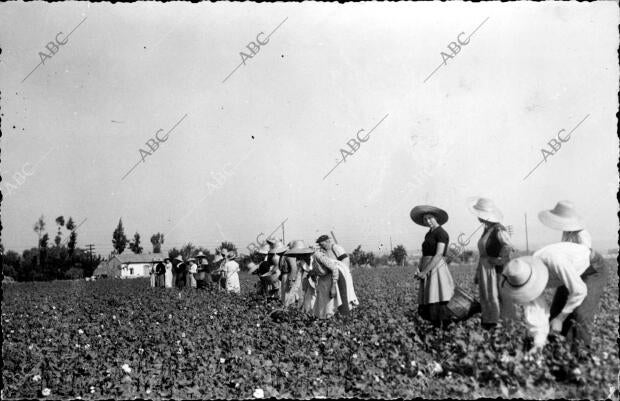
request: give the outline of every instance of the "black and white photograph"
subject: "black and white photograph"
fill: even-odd
[[[101,2],[10,2],[0,3],[0,206],[2,273],[2,400],[332,399],[620,399],[618,243],[619,239],[619,1],[465,2]]]

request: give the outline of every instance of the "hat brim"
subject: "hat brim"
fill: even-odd
[[[473,198],[473,203],[468,204],[469,211],[481,219],[493,223],[501,223],[503,219],[503,215],[499,209],[495,208],[491,211],[480,210],[475,207],[477,203],[479,198]]]
[[[312,254],[316,251],[312,248],[306,247],[308,248],[303,248],[293,249],[289,250],[284,253],[285,256],[295,256],[308,255]]]
[[[224,260],[224,258],[220,255],[218,253],[218,256],[217,254],[213,260],[213,262],[218,262],[222,260]]]
[[[277,254],[286,252],[288,248],[285,246],[281,246],[275,249],[270,249],[268,252],[268,254]]]
[[[502,276],[501,281],[501,291],[502,297],[507,299],[517,304],[525,304],[530,302],[537,298],[542,294],[546,287],[548,282],[549,274],[547,267],[540,259],[532,256],[525,256],[523,257],[517,258],[529,264],[532,270],[532,275],[527,284],[517,288],[510,286]]]
[[[584,229],[583,223],[581,219],[577,217],[561,217],[557,215],[552,213],[551,210],[541,211],[538,215],[539,220],[546,226],[555,230],[564,231],[576,231]]]
[[[437,207],[432,206],[428,205],[419,205],[421,206],[416,206],[411,210],[410,215],[411,219],[417,224],[422,226],[429,227],[426,223],[423,218],[425,214],[432,214],[436,219],[438,224],[441,225],[445,224],[448,220],[448,216],[447,212]]]

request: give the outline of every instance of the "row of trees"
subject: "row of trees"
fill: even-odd
[[[58,216],[55,220],[56,226],[54,230],[56,232],[52,244],[50,244],[50,235],[46,230],[46,223],[43,215],[34,224],[33,229],[38,237],[37,247],[24,250],[21,255],[17,252],[9,250],[5,253],[4,246],[0,243],[0,250],[2,254],[2,270],[4,275],[19,281],[66,279],[74,279],[92,275],[101,258],[84,249],[77,247],[78,235],[76,231],[77,228],[71,216],[66,221],[64,216]]]
[[[141,237],[139,233],[135,232],[132,240],[130,242],[124,232],[124,228],[122,223],[122,219],[119,219],[119,223],[113,233],[112,238],[112,243],[116,254],[122,254],[128,246],[131,251],[136,254],[140,254],[144,251],[141,245]],[[151,235],[150,241],[153,247],[153,253],[161,253],[161,248],[164,242],[164,233],[158,233]]]

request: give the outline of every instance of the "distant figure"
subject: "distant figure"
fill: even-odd
[[[292,306],[301,307],[303,302],[304,294],[302,287],[303,270],[298,266],[297,259],[289,253],[292,250],[297,250],[307,248],[303,240],[298,240],[290,242],[290,250],[285,252],[280,261],[284,261],[281,265],[281,270],[285,268],[286,274],[283,272],[282,287],[281,292],[282,296],[281,300],[285,308],[286,307]]]
[[[196,263],[196,259],[194,258],[190,258],[189,261],[187,280],[188,286],[190,288],[196,288],[197,286],[196,276],[198,272],[198,267]]]
[[[259,270],[261,270],[260,276],[263,288],[268,297],[274,299],[279,299],[280,295],[281,283],[280,278],[281,272],[279,267],[281,256],[289,249],[280,241],[272,241],[268,240],[270,247],[266,264],[261,264]],[[266,272],[262,273],[267,267],[268,269]]]
[[[229,292],[240,293],[240,287],[239,276],[238,274],[240,270],[238,263],[234,260],[235,256],[234,251],[230,251],[223,249],[224,256],[226,260],[223,267],[223,275],[225,279],[225,289]]]
[[[572,352],[587,351],[591,344],[591,335],[594,316],[599,306],[601,297],[607,282],[608,273],[606,264],[601,256],[584,245],[567,242],[560,242],[543,247],[531,256],[519,257],[509,262],[504,268],[501,289],[505,299],[524,306],[524,317],[530,334],[534,340],[533,352],[542,349],[546,343],[549,330],[565,335],[568,341],[572,343]],[[546,301],[544,291],[547,288],[558,288],[550,308]]]
[[[153,263],[151,263],[151,268],[150,266],[149,272],[151,288],[155,288],[155,286],[157,282],[157,263],[162,259],[160,259],[156,257],[153,259]]]
[[[185,285],[186,278],[185,277],[186,266],[182,256],[178,255],[177,257],[173,259],[174,266],[175,278],[175,285],[178,289],[182,289]]]
[[[355,307],[359,305],[359,302],[354,289],[353,280],[350,270],[350,258],[342,246],[333,243],[328,235],[321,235],[316,241],[328,257],[343,262],[340,266],[340,272],[338,284],[340,293],[343,298],[342,312],[347,313]]]
[[[165,288],[172,288],[173,286],[173,271],[172,273],[173,266],[170,259],[168,258],[167,257],[167,262],[165,266],[165,270],[164,283]]]
[[[432,206],[423,205],[414,207],[409,215],[415,223],[430,228],[425,237],[422,247],[422,258],[419,271],[414,276],[420,280],[418,295],[418,311],[421,317],[436,326],[442,326],[452,319],[452,314],[447,307],[448,303],[454,294],[455,287],[453,279],[444,258],[449,244],[449,234],[440,226],[448,221],[448,214],[442,209]]]
[[[515,318],[515,309],[512,302],[505,303],[500,300],[500,282],[501,272],[505,264],[509,262],[511,253],[514,249],[511,243],[509,233],[501,223],[503,216],[501,212],[490,199],[483,198],[476,198],[475,203],[469,207],[471,211],[485,227],[481,237],[478,242],[479,262],[475,275],[475,283],[478,284],[482,316],[482,327],[486,329],[494,328],[501,318],[510,320]]]
[[[552,229],[562,231],[562,236],[561,241],[575,243],[585,245],[592,250],[592,241],[590,233],[584,227],[582,219],[576,211],[572,202],[568,201],[559,201],[553,209],[541,211],[538,215],[539,219],[543,224]]]
[[[169,263],[169,258],[164,258],[163,263],[159,263],[157,266],[156,270],[157,276],[157,287],[165,288],[165,282],[166,264]]]
[[[152,266],[151,264],[150,275],[150,286],[153,288],[158,286],[159,275],[158,271],[161,271],[161,266],[163,266],[162,260],[161,257],[156,256],[154,259]]]

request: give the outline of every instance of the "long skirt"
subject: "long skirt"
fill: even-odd
[[[420,280],[420,286],[418,294],[418,304],[422,305],[443,302],[448,302],[452,297],[454,293],[454,282],[445,260],[442,258],[438,264],[424,279]],[[432,257],[426,255],[422,260],[420,270],[423,270],[426,265],[431,261]]]
[[[240,292],[240,284],[239,277],[238,273],[233,273],[225,277],[225,287],[226,291],[231,292],[233,292],[239,294]]]
[[[307,276],[302,278],[303,303],[302,307],[304,312],[308,314],[313,314],[314,307],[316,300],[316,283],[312,279]]]
[[[489,263],[487,257],[481,257],[476,273],[477,277],[482,315],[482,325],[492,325],[498,323],[500,319],[511,320],[515,319],[516,311],[514,304],[510,302],[502,302],[500,288],[501,266],[497,267]]]
[[[420,280],[420,284],[418,294],[419,313],[422,318],[430,321],[434,324],[439,324],[450,319],[452,314],[446,306],[453,295],[455,286],[451,274],[443,257],[438,264],[425,278]],[[419,270],[423,270],[427,264],[431,262],[432,256],[424,256]]]
[[[330,294],[332,286],[332,278],[331,273],[323,276],[318,276],[316,284],[316,299],[314,303],[313,315],[321,319],[326,319],[331,318],[342,304],[342,300],[337,285],[336,286],[336,297],[332,298]]]
[[[343,313],[347,314],[352,308],[359,305],[359,302],[355,293],[352,276],[349,268],[345,263],[341,262],[339,265],[339,272],[338,289],[342,300],[342,304],[339,309]]]
[[[156,285],[156,275],[155,273],[151,273],[150,276],[150,287],[154,288]]]
[[[564,321],[561,333],[571,345],[573,352],[575,352],[582,346],[588,347],[591,345],[592,327],[595,313],[598,311],[601,297],[607,283],[608,269],[604,260],[599,253],[593,253],[590,262],[590,267],[580,276],[587,288],[587,295],[583,301]],[[561,286],[556,291],[550,309],[550,319],[555,318],[562,310],[565,306],[569,294],[568,290],[565,286]]]
[[[297,304],[299,302],[303,299],[304,295],[302,291],[302,279],[301,274],[297,274],[295,282],[287,280],[290,275],[286,275],[286,280],[283,280],[281,287],[282,301],[285,307]]]
[[[172,288],[173,286],[173,273],[169,270],[167,270],[165,274],[165,287],[168,288]]]

